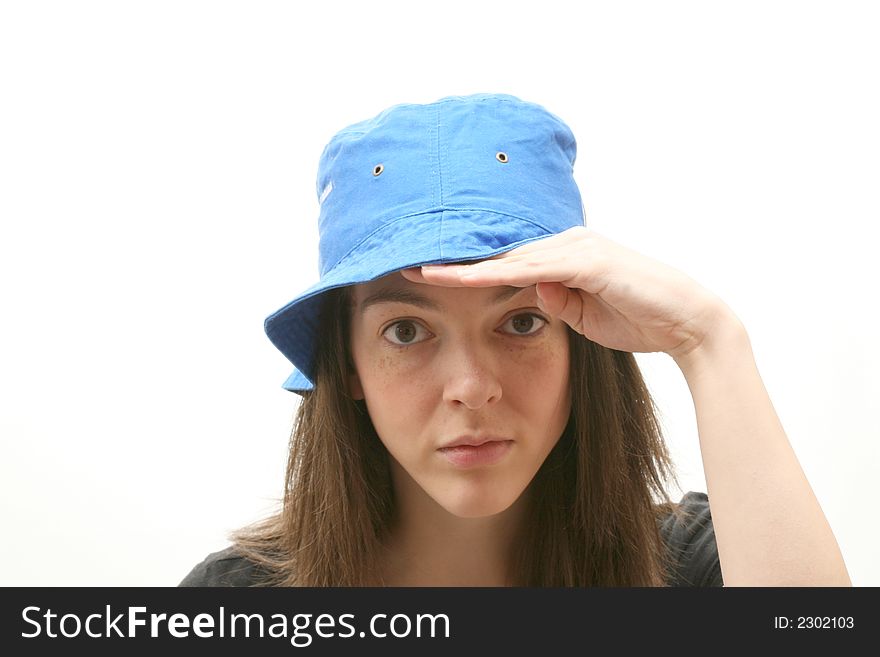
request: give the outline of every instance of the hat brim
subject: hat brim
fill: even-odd
[[[286,390],[293,392],[299,393],[312,390],[314,389],[314,385],[304,374],[295,368],[291,374],[285,381],[282,386]]]
[[[265,320],[263,328],[271,341],[296,368],[281,387],[293,392],[307,391],[314,388],[314,350],[323,293],[335,288],[371,281],[399,270],[429,264],[441,264],[488,258],[584,223],[580,214],[566,221],[557,216],[553,218],[554,230],[532,220],[492,211],[469,210],[443,210],[404,217],[388,222],[352,248],[314,284]]]

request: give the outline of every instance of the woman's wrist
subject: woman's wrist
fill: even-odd
[[[730,357],[742,357],[751,355],[751,346],[749,337],[745,327],[729,306],[719,299],[711,302],[703,316],[704,326],[696,331],[698,339],[674,352],[668,352],[689,382]]]

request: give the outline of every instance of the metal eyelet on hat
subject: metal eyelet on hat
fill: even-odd
[[[384,170],[384,165],[380,163],[380,164],[375,165],[373,169],[373,175],[375,176],[379,176]]]
[[[503,163],[507,163],[509,160],[508,155],[504,152],[500,151],[496,153],[496,158],[499,162]]]

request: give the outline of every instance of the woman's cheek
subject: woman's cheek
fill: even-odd
[[[529,372],[531,381],[539,377],[557,378],[561,373],[560,368],[568,365],[568,341],[545,339],[532,344],[518,345],[511,345],[506,351],[505,362],[510,363],[522,372]]]
[[[365,359],[366,368],[359,368],[360,377],[365,386],[365,393],[373,398],[374,406],[381,406],[384,415],[401,416],[415,411],[424,399],[431,382],[436,381],[436,377],[431,368],[432,361],[421,354],[415,354],[409,349],[398,351],[382,349],[375,352]]]
[[[395,349],[391,347],[379,347],[372,359],[372,369],[380,384],[384,383],[389,385],[401,379],[410,378],[417,374],[421,377],[425,375],[424,368],[427,362],[424,356],[412,348],[404,349]]]
[[[401,394],[411,399],[430,380],[437,375],[433,370],[439,359],[443,359],[443,350],[436,345],[413,345],[405,349],[380,344],[367,348],[367,372],[361,372],[361,378],[370,381],[370,387],[390,397]],[[547,336],[535,339],[525,338],[500,338],[495,345],[495,359],[496,371],[509,383],[511,378],[535,388],[539,380],[549,384],[567,372],[568,362],[568,338],[564,333],[559,336]]]

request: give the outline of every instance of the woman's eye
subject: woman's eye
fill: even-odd
[[[509,318],[504,325],[511,325],[513,335],[532,335],[541,329],[547,322],[540,316],[532,314],[522,314]]]
[[[418,323],[411,320],[400,320],[388,326],[382,334],[393,344],[399,346],[405,346],[419,343],[425,340],[431,334]],[[536,314],[521,314],[512,317],[505,322],[503,326],[511,326],[505,333],[520,336],[528,336],[536,334],[548,322]]]
[[[398,345],[409,345],[422,341],[415,339],[420,335],[428,333],[422,326],[415,322],[410,320],[402,320],[395,323],[386,328],[383,334],[391,343]]]

